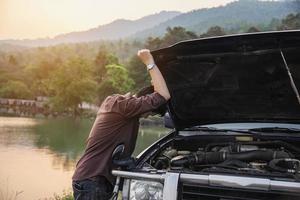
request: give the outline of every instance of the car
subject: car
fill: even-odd
[[[300,199],[300,99],[299,95],[300,83],[300,30],[241,34],[222,36],[184,41],[169,47],[151,52],[165,79],[171,95],[165,120],[165,125],[171,129],[169,134],[153,144],[141,153],[137,158],[134,166],[127,169],[123,167],[112,171],[113,175],[123,180],[119,185],[122,190],[122,199],[139,200],[186,200],[190,199],[229,200],[237,199],[241,200],[272,199]]]

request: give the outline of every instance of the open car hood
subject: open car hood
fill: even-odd
[[[224,36],[180,42],[170,47],[151,52],[166,81],[171,94],[171,99],[168,105],[170,115],[174,123],[176,129],[181,129],[193,126],[213,123],[236,122],[265,122],[300,123],[300,105],[297,98],[297,89],[292,86],[292,81],[299,90],[300,88],[300,31],[283,31],[279,32],[270,32]],[[287,75],[289,69],[292,76]],[[287,65],[285,65],[283,57],[285,58]]]

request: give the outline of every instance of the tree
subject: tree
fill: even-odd
[[[220,36],[225,35],[226,33],[223,28],[222,28],[219,26],[212,26],[214,27],[210,27],[207,31],[206,33],[200,35],[200,37],[205,37]]]
[[[154,37],[148,37],[145,43],[145,47],[148,49],[153,50],[158,49],[162,47],[162,43],[163,41],[158,37],[152,38]]]
[[[25,82],[29,85],[30,85],[30,88],[35,96],[44,96],[49,95],[49,79],[51,75],[58,67],[59,66],[57,60],[53,60],[55,61],[42,61],[36,65],[27,65],[23,72],[26,76]]]
[[[4,98],[13,98],[28,99],[32,98],[32,95],[30,91],[26,85],[23,82],[11,80],[7,82],[2,86],[1,85],[0,92],[0,96]]]
[[[281,24],[277,29],[280,30],[285,30],[300,29],[300,13],[296,13],[298,14],[289,14],[286,18],[282,19]]]
[[[130,78],[132,78],[134,82],[134,90],[139,90],[139,89],[144,87],[150,85],[150,79],[149,72],[148,74],[145,66],[136,55],[132,57],[127,65],[128,65],[127,68],[128,69]]]
[[[10,55],[8,59],[9,59],[9,63],[12,65],[14,65],[14,66],[18,64],[16,57],[14,55]]]
[[[99,50],[94,62],[95,66],[95,74],[98,82],[100,83],[103,79],[106,73],[106,66],[110,64],[118,64],[119,62],[117,57],[111,54],[107,51],[105,47],[100,47],[100,50]]]
[[[273,18],[269,24],[267,28],[267,30],[276,30],[281,24],[281,20],[276,18]]]
[[[91,66],[86,60],[79,58],[69,60],[65,65],[60,66],[60,68],[52,75],[50,83],[50,87],[54,95],[51,100],[52,100],[54,110],[61,111],[72,110],[74,115],[77,116],[79,112],[78,107],[83,101],[92,102],[95,95],[97,84],[93,79],[92,73]]]
[[[106,68],[107,72],[105,78],[101,83],[98,89],[98,95],[99,101],[102,101],[105,97],[114,93],[125,93],[129,91],[133,88],[134,82],[129,76],[128,70],[124,67],[120,65],[113,64],[111,65],[107,65]]]
[[[120,93],[124,93],[129,91],[132,88],[133,84],[133,80],[129,78],[128,70],[122,66],[120,65],[111,64],[113,65],[107,65],[106,67],[107,71],[107,75],[108,79],[113,87]]]
[[[162,46],[165,47],[173,44],[183,40],[195,39],[199,37],[193,32],[189,31],[188,32],[185,28],[178,26],[179,27],[175,27],[171,28],[169,27],[168,26],[167,31],[162,40]]]
[[[253,26],[249,28],[247,32],[248,33],[260,32],[260,30],[256,27]]]

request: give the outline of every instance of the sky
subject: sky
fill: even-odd
[[[133,20],[141,17],[159,12],[163,10],[172,11],[178,11],[185,12],[202,8],[216,7],[233,1],[235,0],[0,0],[0,40],[5,39],[31,39],[48,37],[52,37],[56,35],[69,32],[86,30],[97,27],[100,25],[106,24],[120,18]]]

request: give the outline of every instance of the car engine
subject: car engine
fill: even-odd
[[[299,158],[300,152],[299,148],[289,143],[281,141],[250,141],[243,142],[239,141],[237,142],[209,143],[210,144],[200,146],[196,149],[192,150],[189,148],[186,149],[176,148],[169,146],[159,153],[151,160],[149,164],[156,169],[161,170],[174,170],[200,172],[219,172],[255,174],[256,175],[266,175],[270,176],[274,175],[278,176],[287,175],[297,175],[300,171],[300,162]]]

